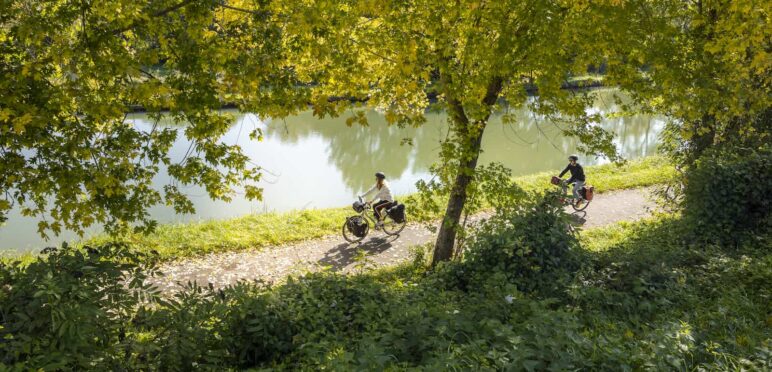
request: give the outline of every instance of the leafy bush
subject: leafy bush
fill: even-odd
[[[25,267],[18,262],[0,265],[0,344],[1,364],[26,368],[59,369],[106,369],[121,362],[123,348],[128,345],[127,332],[135,309],[141,301],[149,299],[153,294],[144,283],[146,276],[154,273],[153,257],[132,252],[126,245],[110,244],[94,248],[88,246],[81,250],[74,249],[64,244],[61,249],[47,248],[44,255]]]
[[[125,358],[122,365],[129,370],[155,370],[178,371],[190,370],[196,367],[206,369],[215,369],[219,366],[233,364],[235,359],[227,348],[227,332],[223,331],[226,327],[222,318],[230,307],[223,296],[222,292],[188,283],[183,290],[168,298],[160,299],[154,303],[145,303],[138,307],[131,321],[130,346],[124,350]]]
[[[471,246],[463,269],[473,276],[484,276],[488,273],[503,273],[509,281],[516,283],[522,291],[557,289],[561,278],[579,268],[578,242],[571,230],[569,220],[560,203],[556,202],[557,194],[549,193],[543,197],[532,196],[528,199],[536,201],[530,203],[524,202],[519,209],[505,211],[496,215],[481,225]]]
[[[224,320],[225,325],[224,334],[228,335],[226,346],[234,357],[236,364],[242,367],[249,367],[256,366],[276,360],[294,350],[293,337],[298,331],[289,316],[289,309],[290,303],[280,296],[275,296],[265,291],[256,291],[252,286],[241,284],[228,291],[228,296],[233,298],[225,313]]]
[[[770,216],[772,184],[768,179],[772,166],[772,148],[768,147],[755,151],[746,151],[730,152],[722,151],[710,152],[699,159],[694,166],[686,171],[687,183],[684,201],[684,215],[695,235],[710,240],[722,242],[735,241],[747,233],[772,227]]]

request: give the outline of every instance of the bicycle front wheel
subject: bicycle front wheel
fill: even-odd
[[[407,222],[405,217],[402,222],[397,222],[387,215],[383,221],[383,230],[386,234],[391,236],[399,234],[405,227]]]
[[[364,239],[369,231],[369,223],[366,225],[364,234],[360,237],[356,236],[349,226],[349,218],[344,223],[342,227],[342,234],[345,240],[351,243],[355,243],[359,242]]]

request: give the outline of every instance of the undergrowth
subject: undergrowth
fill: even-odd
[[[492,369],[535,370],[713,370],[762,370],[770,368],[772,255],[769,250],[769,231],[756,232],[736,246],[702,245],[682,239],[686,226],[679,216],[664,216],[587,231],[577,238],[565,228],[566,217],[559,208],[543,208],[536,202],[497,217],[469,245],[466,260],[428,269],[420,250],[411,264],[349,276],[321,272],[291,279],[281,286],[271,287],[256,283],[242,283],[221,291],[193,286],[169,299],[157,296],[142,286],[122,287],[127,294],[143,292],[144,303],[130,302],[135,297],[113,292],[108,298],[99,284],[106,276],[93,271],[98,266],[117,278],[143,278],[134,268],[139,265],[122,246],[108,246],[85,256],[69,248],[48,256],[27,268],[5,265],[0,272],[0,314],[2,318],[0,353],[4,366],[21,368],[126,369],[186,370],[190,369],[365,370],[471,370]],[[62,326],[84,318],[91,313],[102,319],[89,325],[88,333],[100,336],[55,343]],[[27,326],[28,316],[47,309],[68,307]],[[107,262],[124,261],[117,271]],[[524,226],[542,224],[531,231]]]

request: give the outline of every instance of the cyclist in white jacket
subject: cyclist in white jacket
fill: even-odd
[[[378,227],[381,223],[382,217],[382,211],[390,206],[394,201],[389,187],[385,180],[385,176],[383,172],[378,172],[375,174],[376,180],[376,184],[361,197],[364,198],[371,193],[376,192],[375,196],[368,203],[372,204],[375,216],[378,221]],[[375,204],[372,203],[377,200]]]

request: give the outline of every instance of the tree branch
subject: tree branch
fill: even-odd
[[[151,14],[151,17],[160,17],[180,9],[196,1],[194,0],[184,0],[179,3],[157,11]],[[129,25],[119,29],[113,30],[113,34],[117,35],[122,33],[133,29],[146,20],[145,18],[134,21]]]
[[[502,89],[503,85],[503,79],[497,76],[492,79],[488,86],[487,90],[486,95],[483,100],[482,103],[488,106],[495,104]]]
[[[149,72],[141,68],[138,69],[140,73],[154,80],[161,81],[156,76]]]
[[[247,9],[233,6],[229,5],[224,1],[223,1],[218,5],[220,6],[227,9],[233,10],[239,12],[251,14],[256,15],[264,15],[268,13],[264,11],[262,11],[251,10]]]

